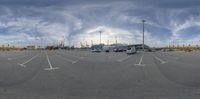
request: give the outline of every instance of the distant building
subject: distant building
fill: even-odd
[[[27,46],[26,49],[29,50],[36,50],[38,47],[35,45],[29,45],[31,46]]]
[[[132,45],[128,45],[128,47],[135,47],[137,51],[138,50],[142,50],[143,48],[143,44],[134,44]],[[144,44],[144,49],[146,50],[150,50],[151,48],[149,46]]]

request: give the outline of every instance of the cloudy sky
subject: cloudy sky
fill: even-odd
[[[0,0],[0,44],[29,45],[33,44],[44,45],[54,45],[59,44],[64,36],[66,45],[72,44],[70,45],[80,46],[80,42],[90,44],[92,39],[95,44],[99,43],[99,31],[102,31],[102,42],[106,44],[109,39],[109,43],[115,43],[116,38],[119,43],[135,44],[133,43],[141,43],[142,29],[142,24],[141,20],[144,19],[148,21],[145,24],[145,43],[151,46],[165,46],[171,44],[200,44],[200,1],[198,0],[129,0],[67,0]]]

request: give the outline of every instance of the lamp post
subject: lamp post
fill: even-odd
[[[143,41],[143,45],[142,43],[143,50],[144,52],[144,24],[146,21],[147,20],[142,20],[143,26],[143,37],[142,35],[143,39],[142,37]]]

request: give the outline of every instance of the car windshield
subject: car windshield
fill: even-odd
[[[200,99],[200,9],[200,0],[0,0],[0,99]]]

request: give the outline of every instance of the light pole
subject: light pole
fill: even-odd
[[[143,46],[143,52],[144,50],[144,24],[146,21],[147,20],[142,20],[143,26],[143,43],[142,48]]]
[[[35,40],[36,40],[35,43],[35,49],[39,48],[40,44],[38,44],[39,38],[40,37],[36,37]]]

